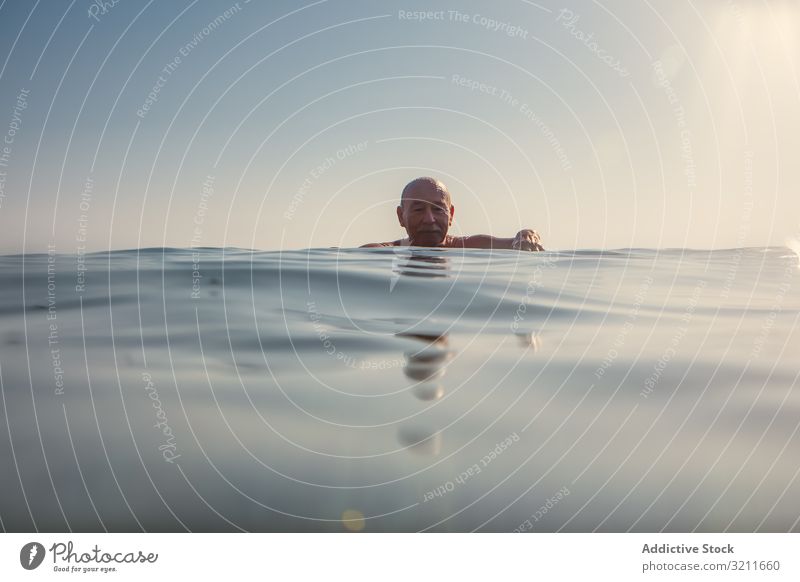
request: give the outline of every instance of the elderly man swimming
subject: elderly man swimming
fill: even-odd
[[[403,190],[400,204],[397,208],[397,216],[401,226],[405,228],[409,237],[391,242],[366,244],[361,247],[413,246],[464,248],[509,249],[528,251],[543,251],[539,235],[535,230],[525,229],[519,231],[514,238],[500,238],[487,235],[479,235],[456,237],[447,234],[453,220],[455,209],[451,201],[450,193],[441,181],[428,177],[421,177],[410,182]]]

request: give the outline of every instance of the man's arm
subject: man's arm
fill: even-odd
[[[480,234],[476,235],[462,237],[460,241],[464,248],[497,249],[511,249],[511,244],[514,239],[512,238],[504,238],[491,236],[491,235]]]
[[[396,246],[398,241],[393,241],[395,242],[374,243],[370,243],[362,245],[358,248],[366,248],[385,247]]]
[[[537,232],[529,229],[523,229],[514,238],[504,238],[487,235],[476,235],[464,237],[461,240],[464,248],[499,249],[509,249],[527,251],[544,251],[540,237]]]

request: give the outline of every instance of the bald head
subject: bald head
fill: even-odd
[[[408,183],[404,188],[401,195],[401,205],[410,200],[417,199],[427,199],[431,193],[437,193],[446,197],[448,207],[451,203],[451,196],[445,184],[439,180],[431,177],[419,177]]]
[[[445,239],[453,218],[455,209],[451,201],[451,196],[445,185],[440,181],[430,177],[420,177],[408,183],[402,191],[400,204],[397,208],[397,215],[400,223],[406,230],[412,245],[419,246],[441,246]]]

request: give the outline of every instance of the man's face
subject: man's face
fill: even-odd
[[[407,231],[411,244],[417,246],[438,246],[443,243],[454,215],[454,207],[447,192],[430,183],[423,183],[415,187],[407,193],[397,210],[399,222]]]

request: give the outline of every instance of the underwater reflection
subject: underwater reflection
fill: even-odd
[[[399,444],[411,452],[423,456],[436,456],[441,452],[442,446],[442,436],[441,432],[434,428],[418,425],[400,427],[398,431],[398,440]]]
[[[412,334],[402,333],[398,336],[418,338],[427,343],[420,349],[403,352],[407,364],[403,367],[404,374],[410,379],[419,382],[427,382],[443,377],[446,371],[447,362],[452,358],[453,354],[448,347],[449,343],[446,335],[439,336],[420,334]]]
[[[404,374],[417,384],[411,389],[414,396],[421,401],[433,401],[441,399],[446,391],[442,383],[434,381],[444,376],[448,362],[453,357],[453,352],[449,347],[449,340],[447,334],[417,334],[401,333],[397,336],[410,337],[420,340],[426,344],[417,350],[411,350],[404,353],[406,364],[403,369]],[[442,435],[436,427],[417,424],[399,427],[397,438],[401,446],[416,454],[431,456],[439,455],[442,445]]]
[[[533,352],[537,352],[542,346],[541,334],[539,332],[531,331],[524,332],[520,331],[515,332],[515,333],[522,347],[529,347]]]
[[[446,333],[438,334],[422,334],[402,332],[395,335],[420,340],[424,345],[418,349],[404,352],[405,364],[403,371],[407,378],[415,383],[411,392],[418,400],[430,402],[441,399],[445,392],[444,386],[438,381],[445,375],[447,364],[453,356]],[[448,258],[431,254],[437,252],[430,250],[418,251],[410,249],[397,249],[393,261],[391,286],[392,290],[402,276],[412,277],[443,278],[450,277],[451,266]],[[397,437],[399,444],[415,454],[430,456],[438,455],[442,447],[442,435],[436,427],[417,423],[399,427]]]
[[[429,401],[441,399],[445,392],[443,385],[436,383],[426,383],[413,387],[412,392],[415,397],[422,401]]]
[[[399,248],[394,251],[395,256],[392,262],[392,275],[390,283],[390,290],[392,290],[402,276],[432,278],[444,278],[451,277],[451,266],[448,257],[431,255],[432,250],[420,251]]]
[[[425,345],[419,349],[403,352],[406,363],[403,369],[404,374],[410,379],[421,384],[439,379],[445,375],[447,364],[453,356],[453,352],[449,347],[449,341],[446,334],[440,335],[399,333],[398,336],[415,338],[424,341]],[[421,394],[430,394],[431,390],[422,390]],[[441,388],[439,398],[445,389]],[[421,398],[428,401],[432,398]]]
[[[400,274],[412,276],[425,276],[434,277],[447,276],[447,273],[451,270],[450,266],[451,260],[446,256],[436,256],[436,250],[419,250],[398,248],[395,252],[395,259],[393,262],[393,268],[397,270]]]

